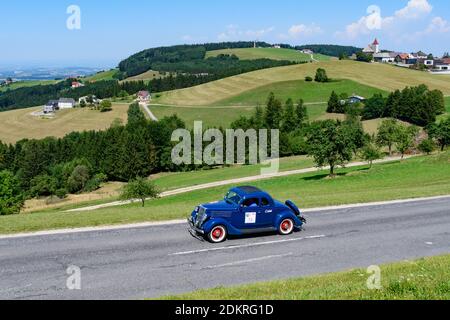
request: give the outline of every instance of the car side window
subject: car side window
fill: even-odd
[[[265,207],[270,205],[270,201],[266,198],[262,198],[261,201],[261,206],[264,207]]]
[[[244,200],[243,205],[244,208],[249,208],[258,207],[259,205],[259,199],[255,198],[252,198]]]

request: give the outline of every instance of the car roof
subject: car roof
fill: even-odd
[[[242,187],[237,187],[230,190],[234,192],[235,192],[241,196],[241,197],[246,199],[252,197],[264,197],[262,196],[270,197],[267,193],[258,188],[251,186],[240,186]]]

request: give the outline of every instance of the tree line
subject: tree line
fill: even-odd
[[[187,68],[194,61],[200,62],[205,59],[207,51],[238,48],[250,48],[254,46],[254,42],[225,42],[221,43],[214,43],[194,45],[181,45],[166,47],[159,47],[144,50],[129,57],[119,63],[120,74],[116,76],[123,78],[134,76],[145,72],[149,70],[162,71],[171,71],[166,68],[175,69],[180,72],[190,72],[183,68]],[[257,46],[262,47],[269,47],[270,44],[263,42],[257,42]]]
[[[426,85],[420,85],[416,87],[407,87],[401,91],[397,90],[389,94],[386,98],[381,94],[378,93],[369,98],[362,104],[350,104],[348,101],[348,96],[345,92],[339,95],[333,91],[329,97],[327,112],[332,113],[344,113],[349,112],[348,108],[351,108],[362,117],[362,120],[368,120],[380,118],[393,118],[408,122],[420,126],[426,126],[435,122],[438,115],[445,113],[445,101],[443,93],[438,90],[429,90]]]

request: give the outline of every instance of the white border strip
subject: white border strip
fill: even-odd
[[[141,223],[106,226],[95,227],[73,228],[41,231],[37,232],[12,234],[10,235],[0,235],[0,240],[31,237],[38,236],[45,236],[69,234],[104,231],[109,231],[131,229],[161,226],[174,225],[187,223],[185,219],[181,220],[177,220],[154,222],[147,222]],[[399,200],[365,203],[355,204],[314,208],[300,210],[304,213],[312,213],[316,212],[338,210],[356,208],[368,207],[385,205],[409,203],[421,202],[428,201],[446,199],[450,199],[450,195],[440,196],[419,198],[415,198]]]

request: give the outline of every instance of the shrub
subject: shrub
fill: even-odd
[[[32,179],[31,183],[30,196],[34,197],[49,196],[54,195],[56,190],[57,182],[55,178],[48,175],[42,175],[36,177]]]
[[[313,80],[314,79],[310,76],[306,76],[305,79],[306,82],[312,82]]]
[[[72,173],[67,182],[67,187],[69,192],[72,193],[77,193],[83,190],[85,187],[89,179],[89,171],[87,167],[83,165],[76,166]]]
[[[62,188],[60,189],[59,189],[55,191],[55,195],[60,199],[63,199],[67,197],[67,190],[63,188]]]
[[[423,152],[421,153],[425,153],[428,155],[432,153],[435,150],[436,146],[435,142],[431,139],[426,139],[421,142],[418,147],[419,151]]]
[[[112,105],[111,101],[107,100],[103,100],[100,105],[100,112],[107,112],[112,111]]]
[[[328,77],[325,69],[319,68],[318,70],[317,68],[315,79],[316,82],[322,82],[322,83],[330,81]]]
[[[101,173],[96,175],[88,181],[83,189],[83,191],[87,192],[91,192],[99,189],[102,183],[106,181],[107,181],[107,177],[105,174]]]

